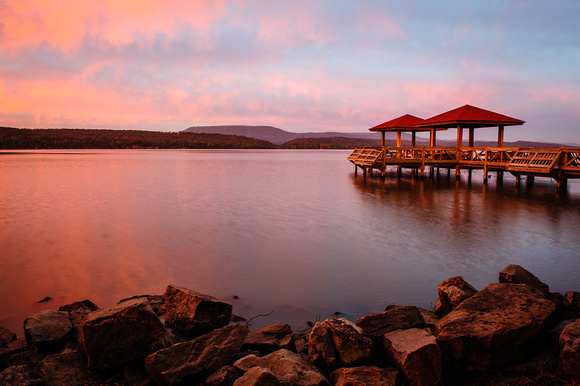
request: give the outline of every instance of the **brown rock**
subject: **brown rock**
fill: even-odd
[[[562,371],[580,382],[580,319],[577,319],[565,327],[559,339],[560,349],[560,355]]]
[[[0,369],[1,371],[8,362],[9,364],[9,358],[13,356],[21,353],[28,349],[28,342],[24,339],[18,339],[10,342],[4,347],[0,348]]]
[[[296,350],[293,333],[291,327],[287,324],[280,323],[264,327],[256,331],[249,333],[244,342],[242,350],[254,350],[258,351],[263,355],[270,353],[279,349],[284,348],[295,352]]]
[[[383,338],[385,347],[396,363],[399,369],[411,385],[437,385],[441,383],[442,362],[441,357],[441,352],[433,335],[425,330],[413,328],[414,329],[398,330],[385,334]]]
[[[101,309],[88,314],[79,327],[79,348],[88,360],[89,368],[104,370],[114,368],[134,359],[144,357],[164,347],[163,339],[165,330],[161,322],[146,301],[137,299],[120,304],[108,309]]]
[[[92,301],[88,300],[82,300],[84,301],[76,302],[62,306],[57,310],[62,311],[71,312],[76,311],[80,309],[84,310],[86,314],[87,314],[98,309],[98,306],[93,303]]]
[[[522,267],[518,265],[509,265],[499,272],[499,282],[503,283],[524,284],[535,288],[545,293],[549,292],[549,286],[541,281],[535,276],[531,273]]]
[[[554,303],[546,299],[541,291],[527,285],[516,284],[492,283],[475,295],[465,300],[452,312],[436,323],[437,340],[443,353],[456,360],[473,362],[485,366],[494,366],[520,360],[535,354],[542,344],[542,333],[548,328],[555,310]]]
[[[274,373],[270,369],[257,366],[251,368],[241,377],[236,380],[233,385],[236,386],[276,386],[281,385]]]
[[[207,386],[231,386],[234,384],[235,380],[242,376],[244,372],[232,366],[221,366],[217,371],[212,374],[205,380],[204,385]]]
[[[24,324],[24,328],[25,336],[29,344],[37,347],[40,352],[45,353],[50,353],[59,351],[65,346],[72,328],[72,324],[68,313],[50,310],[43,310],[25,319]]]
[[[340,360],[337,354],[332,341],[326,329],[322,323],[317,322],[314,326],[310,335],[308,345],[308,360],[321,368],[337,368]]]
[[[234,324],[212,331],[191,341],[179,343],[165,349],[156,352],[148,356],[145,361],[147,370],[151,378],[161,385],[175,384],[182,382],[194,383],[202,381],[207,376],[232,360],[240,349],[248,333],[246,325]]]
[[[435,307],[435,312],[440,315],[444,315],[450,312],[458,306],[461,302],[477,293],[476,289],[468,283],[460,276],[456,276],[447,279],[441,282],[438,286],[438,293],[439,297]]]
[[[380,368],[371,366],[361,366],[363,367],[342,368],[335,370],[331,375],[331,381],[334,386],[374,385],[379,386],[394,386],[398,372],[397,370]]]
[[[425,326],[425,322],[418,308],[414,306],[406,306],[402,307],[396,306],[390,306],[385,312],[364,316],[358,319],[356,323],[365,333],[376,338],[382,337],[386,333],[399,329],[420,328]]]
[[[240,359],[234,363],[234,367],[247,372],[250,368],[258,366],[270,369],[276,376],[282,385],[294,385],[298,386],[305,385],[328,385],[328,381],[314,365],[304,360],[297,354],[285,349],[281,349],[272,353],[260,358],[252,354]]]
[[[186,288],[169,285],[163,296],[163,303],[158,311],[165,319],[165,320],[176,328],[186,333],[198,335],[204,334],[212,330],[228,325],[230,321],[232,312],[232,305],[205,294],[199,293]]]
[[[1,326],[0,327],[0,348],[4,347],[4,346],[13,341],[16,340],[16,334],[9,330]]]
[[[366,361],[370,359],[374,353],[373,342],[369,337],[365,336],[363,331],[353,323],[343,318],[331,318],[322,322],[323,327],[325,327],[333,343],[341,363],[347,367],[366,364]]]
[[[580,313],[580,293],[578,292],[573,291],[569,291],[565,293],[566,300],[567,299],[570,304],[571,310],[575,315],[579,315]]]
[[[23,386],[30,386],[45,385],[45,381],[40,379],[29,373],[0,373],[0,385]]]
[[[50,380],[49,385],[54,386],[83,385],[98,385],[102,383],[95,377],[93,373],[88,370],[86,361],[79,351],[72,351],[65,353],[50,355],[43,359],[40,365],[40,371],[45,379]]]

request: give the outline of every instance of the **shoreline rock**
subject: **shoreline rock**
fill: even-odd
[[[478,291],[458,276],[444,280],[437,288],[439,296],[437,313],[410,306],[388,306],[384,312],[361,317],[355,323],[344,318],[330,318],[313,325],[311,331],[293,332],[288,324],[273,324],[255,331],[249,331],[248,325],[233,322],[232,305],[207,295],[185,288],[169,285],[164,295],[144,295],[125,299],[109,309],[100,309],[88,300],[64,306],[57,311],[45,310],[31,316],[24,321],[25,339],[0,326],[0,384],[40,385],[45,384],[87,384],[175,385],[188,383],[212,385],[331,385],[371,384],[390,385],[406,383],[413,385],[452,384],[534,383],[567,384],[580,381],[580,293],[568,292],[564,295],[549,292],[549,287],[521,266],[510,265],[499,273],[499,280]]]

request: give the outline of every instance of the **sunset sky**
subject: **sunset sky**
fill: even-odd
[[[242,124],[247,125],[272,125],[288,131],[364,131],[373,126],[407,113],[426,118],[468,104],[527,121],[523,126],[506,128],[505,138],[580,143],[580,2],[575,0],[403,1],[308,0],[278,1],[177,1],[119,0],[103,1],[37,0],[0,0],[0,126],[36,128],[53,127],[135,129],[177,131],[196,125]],[[477,131],[476,138],[495,138],[495,129]]]

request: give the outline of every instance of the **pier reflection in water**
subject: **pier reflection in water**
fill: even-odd
[[[557,291],[580,290],[580,237],[580,188],[572,182],[567,191],[557,192],[553,181],[537,178],[532,189],[524,181],[518,188],[508,176],[500,186],[493,177],[486,186],[476,171],[470,183],[465,174],[460,181],[443,171],[438,178],[366,178],[354,176],[352,164],[345,160],[350,151],[80,151],[0,153],[0,324],[21,333],[22,320],[33,312],[88,298],[105,308],[120,299],[142,293],[161,294],[169,283],[184,286],[233,302],[235,312],[248,317],[275,311],[271,316],[254,320],[251,327],[289,321],[295,329],[306,328],[306,320],[331,317],[336,310],[351,320],[368,313],[382,311],[387,304],[413,304],[428,308],[436,303],[438,282],[459,274],[478,289],[497,280],[498,272],[509,264],[521,264]],[[48,303],[35,303],[48,295],[55,299]]]

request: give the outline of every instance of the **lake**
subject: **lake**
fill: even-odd
[[[366,314],[383,311],[388,304],[412,304],[429,309],[436,304],[438,282],[458,274],[478,289],[498,280],[498,272],[509,264],[521,264],[558,292],[580,291],[580,184],[571,180],[567,192],[557,192],[553,180],[537,178],[533,186],[515,186],[513,178],[506,175],[503,184],[498,184],[494,174],[487,185],[483,185],[481,172],[474,172],[471,182],[465,173],[459,181],[444,171],[435,179],[363,178],[346,159],[350,151],[326,150],[57,150],[53,151],[0,151],[0,324],[22,335],[22,320],[35,312],[88,298],[101,307],[110,307],[120,299],[141,294],[162,294],[169,283],[186,287],[232,302],[235,313],[247,318],[272,313],[252,320],[251,329],[278,322],[289,322],[296,331],[307,327],[306,322],[331,317],[336,312],[353,321]],[[54,300],[46,303],[36,303],[48,295]]]

